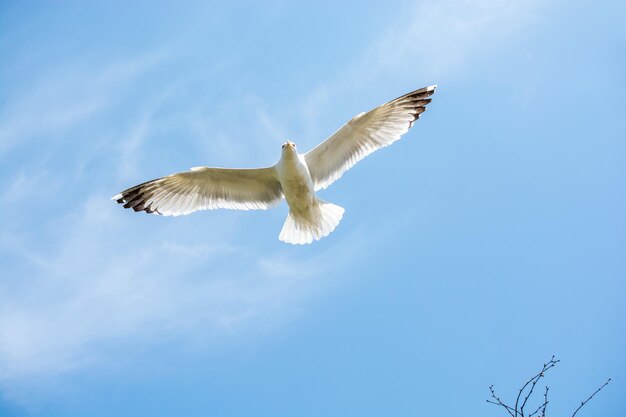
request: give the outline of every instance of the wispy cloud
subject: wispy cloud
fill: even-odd
[[[220,337],[264,331],[292,319],[313,295],[330,285],[327,271],[348,267],[335,260],[352,259],[348,251],[358,251],[349,236],[315,257],[286,257],[283,252],[252,253],[231,241],[238,228],[235,224],[207,217],[202,224],[192,221],[161,222],[157,228],[132,216],[123,216],[107,198],[117,190],[100,191],[97,179],[107,176],[129,179],[144,175],[135,158],[151,148],[145,139],[164,127],[191,134],[187,142],[228,164],[242,158],[269,158],[275,154],[271,145],[289,138],[289,124],[274,116],[262,99],[250,93],[212,110],[212,118],[202,106],[186,108],[164,121],[159,118],[163,103],[178,92],[175,88],[153,95],[126,119],[120,135],[105,146],[110,150],[100,163],[116,170],[92,168],[88,191],[66,204],[64,214],[46,220],[46,230],[26,230],[30,223],[28,210],[12,220],[23,233],[14,227],[0,239],[0,250],[21,262],[26,273],[20,280],[0,281],[0,386],[11,395],[19,395],[14,388],[43,378],[103,366],[118,359],[112,346],[150,345],[174,338],[178,343],[197,342],[198,334],[207,346]],[[312,146],[323,137],[319,119],[328,116],[328,104],[344,93],[365,89],[381,76],[437,82],[439,77],[458,74],[492,45],[505,42],[531,20],[538,2],[513,3],[486,1],[420,3],[364,51],[363,56],[347,68],[342,77],[312,90],[301,106],[289,110],[290,114],[304,115],[302,130]],[[0,154],[5,155],[21,145],[51,133],[65,132],[107,110],[122,89],[167,58],[167,54],[150,54],[134,59],[110,63],[99,69],[64,65],[25,88],[0,111]],[[38,198],[44,205],[63,184],[73,184],[75,171],[55,172],[55,161],[34,172],[25,169],[13,174],[0,198],[2,205]],[[228,126],[237,125],[235,117],[251,118],[245,142],[233,139],[242,133]],[[89,149],[80,157],[89,162],[101,157]],[[74,169],[86,170],[85,162]],[[41,246],[43,240],[56,243]],[[221,239],[207,239],[208,234]]]
[[[189,131],[197,134],[184,137],[190,146],[195,139],[221,158],[259,157],[254,151],[241,151],[250,143],[269,153],[262,136],[278,141],[283,132],[281,125],[271,117],[262,101],[252,93],[223,103],[223,111],[208,115],[202,102],[193,101],[184,108],[174,105],[181,90],[176,78],[165,88],[140,99],[126,97],[122,90],[167,57],[163,53],[149,55],[96,68],[89,66],[66,66],[23,88],[19,98],[11,98],[0,114],[1,152],[8,153],[39,138],[41,134],[59,133],[59,141],[68,142],[64,146],[47,144],[49,154],[29,157],[25,167],[9,174],[0,204],[12,207],[10,223],[0,238],[0,254],[11,259],[11,271],[20,271],[20,278],[0,280],[0,385],[4,394],[26,403],[38,381],[62,378],[69,373],[101,369],[119,360],[126,346],[154,346],[164,342],[210,345],[226,337],[259,334],[291,320],[310,297],[325,287],[326,269],[339,266],[318,255],[312,258],[283,256],[282,252],[259,254],[230,243],[238,228],[234,212],[231,221],[207,216],[198,224],[196,217],[160,223],[158,229],[141,221],[146,217],[129,216],[109,201],[112,182],[142,179],[147,170],[138,163],[138,155],[148,155],[155,145],[146,139],[158,134]],[[223,118],[238,114],[242,104],[250,108],[252,137],[249,141],[231,140],[237,134]],[[122,125],[90,139],[89,146],[76,146],[84,140],[71,129],[88,120],[93,131],[104,125]],[[28,205],[20,209],[18,204],[37,200],[37,208],[55,204],[58,210],[41,217]],[[122,119],[113,106],[122,100],[127,109]],[[75,164],[68,164],[66,152],[71,152]],[[332,251],[342,253],[341,244]]]
[[[219,155],[220,164],[228,164],[232,166],[241,166],[246,163],[250,168],[262,161],[269,161],[263,164],[275,162],[282,143],[289,137],[281,120],[270,113],[264,100],[251,92],[247,92],[224,101],[210,113],[196,109],[191,109],[185,114],[180,116],[177,121],[181,129],[186,126],[195,139],[196,145],[205,155]]]
[[[116,207],[102,205],[104,195],[93,195],[67,217],[58,236],[59,247],[44,253],[16,247],[10,248],[37,272],[15,285],[0,287],[0,380],[7,392],[25,382],[90,367],[106,366],[117,357],[110,349],[111,345],[157,344],[175,336],[179,343],[198,342],[198,334],[209,346],[214,336],[253,334],[289,320],[306,299],[328,284],[322,278],[326,269],[336,267],[321,255],[311,259],[288,259],[283,256],[255,254],[222,242],[207,243],[193,238],[195,226],[188,224],[176,233],[181,239],[177,241],[167,239],[173,229],[168,227],[142,238],[127,237],[123,239],[110,231],[134,229],[127,224],[129,218],[117,215]],[[181,244],[182,236],[194,241]],[[232,261],[236,259],[238,266],[233,270]]]
[[[380,84],[389,85],[388,79],[398,83],[398,94],[404,93],[406,88],[416,88],[430,84],[439,84],[452,79],[461,79],[471,71],[474,64],[486,58],[493,58],[514,38],[525,32],[549,3],[535,0],[519,2],[505,2],[497,0],[469,0],[461,1],[451,0],[435,1],[429,0],[415,3],[399,13],[397,21],[364,48],[361,56],[345,68],[338,78],[318,85],[302,100],[302,104],[297,110],[299,114],[304,114],[303,135],[315,141],[321,139],[327,132],[320,129],[322,119],[328,116],[324,109],[332,108],[331,102],[365,91],[370,91]],[[382,96],[377,104],[394,97]],[[368,109],[355,109],[355,114]],[[306,145],[313,146],[315,142]]]
[[[51,68],[40,78],[32,80],[11,97],[4,97],[6,105],[0,110],[0,155],[4,154],[18,145],[22,145],[35,138],[45,141],[56,134],[61,133],[92,117],[110,105],[119,91],[124,88],[137,77],[168,57],[166,52],[158,52],[106,64],[102,67],[89,63],[68,63]]]
[[[506,2],[495,0],[477,0],[455,1],[449,0],[419,2],[391,29],[372,45],[364,60],[368,63],[364,78],[379,76],[387,76],[393,74],[404,77],[411,75],[415,77],[428,79],[463,75],[474,60],[479,60],[494,52],[532,23],[541,8],[546,6],[547,2],[534,1],[514,2]]]

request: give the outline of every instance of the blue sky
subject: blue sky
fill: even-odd
[[[206,2],[2,2],[0,9],[0,313],[0,416],[382,416],[501,416],[501,411],[485,403],[491,383],[508,399],[520,383],[554,354],[563,361],[544,379],[551,389],[550,415],[567,415],[609,376],[615,380],[578,415],[623,416],[626,373],[626,281],[626,127],[623,114],[626,91],[626,8],[621,1],[441,1],[296,4],[287,1],[210,3]],[[341,224],[328,238],[306,247],[287,246],[276,239],[287,212],[286,205],[266,212],[211,211],[171,219],[132,213],[110,202],[111,195],[136,183],[199,165],[243,167],[268,166],[278,161],[281,143],[290,138],[303,151],[320,142],[353,116],[411,90],[431,84],[440,85],[429,110],[401,141],[365,159],[319,196],[347,209]]]

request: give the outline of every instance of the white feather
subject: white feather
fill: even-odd
[[[279,236],[279,240],[292,244],[308,244],[327,236],[334,230],[341,220],[345,210],[340,206],[320,200],[318,200],[316,205],[310,211],[310,215],[306,217],[289,212]]]
[[[371,153],[400,139],[426,109],[426,105],[431,101],[428,97],[434,93],[436,86],[434,85],[414,91],[382,105],[366,113],[361,113],[356,116],[325,141],[312,150],[305,154],[306,163],[314,183],[316,191],[326,188],[342,176],[344,172]]]
[[[113,197],[113,199],[136,211],[145,211],[156,214],[177,216],[187,214],[199,210],[225,208],[243,210],[260,209],[264,210],[278,205],[282,199],[282,189],[274,167],[255,169],[234,169],[199,167],[193,167],[192,171],[179,173],[151,181],[132,187]]]

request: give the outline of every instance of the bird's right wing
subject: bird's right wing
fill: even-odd
[[[258,209],[267,209],[279,204],[283,195],[281,186],[274,167],[255,169],[236,169],[197,167],[187,172],[178,173],[143,183],[128,189],[113,197],[119,204],[123,204],[125,208],[168,216],[175,216],[187,214],[199,210],[223,208],[243,210]]]
[[[327,187],[341,177],[343,173],[369,154],[398,140],[407,131],[426,109],[426,105],[432,100],[428,97],[435,93],[436,86],[429,86],[411,92],[378,107],[368,112],[357,115],[330,137],[309,152],[305,154],[305,159],[315,186],[316,191]]]

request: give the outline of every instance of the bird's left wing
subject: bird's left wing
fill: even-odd
[[[327,187],[342,176],[344,172],[368,155],[378,149],[389,145],[398,140],[407,131],[426,109],[426,105],[432,100],[428,97],[435,93],[436,85],[413,91],[378,107],[368,112],[357,115],[330,137],[315,148],[305,154],[305,159],[312,177],[316,191]]]
[[[222,208],[243,210],[258,209],[264,210],[279,204],[282,198],[282,188],[276,174],[274,167],[255,169],[236,169],[197,167],[187,172],[178,173],[143,183],[125,190],[112,198],[127,208],[131,208],[135,211],[142,211],[169,216],[183,215],[199,210]]]

